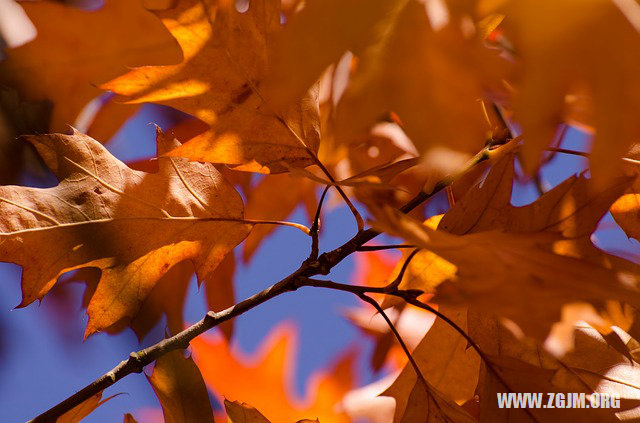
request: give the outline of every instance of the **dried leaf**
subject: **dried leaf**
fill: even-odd
[[[540,340],[545,339],[553,323],[560,321],[560,313],[563,305],[573,302],[589,302],[597,308],[606,299],[621,301],[639,307],[640,297],[634,276],[596,265],[584,260],[552,253],[549,246],[558,240],[557,236],[541,233],[518,234],[492,231],[457,236],[440,230],[434,230],[403,215],[397,214],[388,221],[395,226],[386,228],[392,233],[403,236],[412,243],[432,251],[459,268],[455,280],[446,281],[438,286],[433,301],[440,304],[461,305],[472,305],[492,314],[513,320],[527,335]]]
[[[88,307],[89,320],[86,336],[134,316],[158,280],[174,265],[184,260],[193,260],[199,280],[207,279],[227,252],[240,242],[248,233],[250,226],[242,222],[242,201],[238,194],[211,165],[190,163],[175,159],[162,159],[158,173],[152,174],[132,170],[114,157],[95,140],[76,132],[72,135],[46,135],[29,137],[47,164],[61,180],[58,186],[44,189],[10,186],[0,187],[0,214],[12,217],[2,222],[0,258],[23,266],[21,307],[45,296],[63,272],[86,267],[102,268],[102,276]],[[175,141],[158,132],[158,147],[160,154],[175,145]]]
[[[285,219],[296,210],[299,205],[303,206],[310,221],[314,220],[317,204],[315,190],[317,185],[312,181],[303,177],[285,174],[286,175],[267,175],[249,192],[245,213],[248,218],[256,218],[280,220]],[[243,246],[243,261],[248,262],[266,237],[275,230],[274,226],[268,225],[263,225],[255,228],[248,237]]]
[[[517,92],[514,101],[516,119],[522,126],[526,140],[523,149],[524,166],[531,171],[537,167],[542,151],[552,142],[559,125],[573,108],[571,100],[576,94],[585,95],[590,101],[578,103],[578,107],[592,102],[591,109],[580,114],[594,116],[590,122],[596,130],[592,153],[590,157],[593,176],[597,178],[615,175],[619,160],[640,135],[638,120],[633,117],[640,106],[640,82],[637,77],[640,72],[640,61],[626,52],[637,50],[640,45],[640,34],[619,8],[620,1],[595,0],[587,2],[579,0],[529,0],[519,1],[509,0],[500,10],[505,16],[503,29],[516,54],[516,72],[513,78]],[[615,56],[619,59],[612,61],[602,59]]]
[[[210,310],[221,311],[235,304],[234,276],[235,272],[235,257],[233,251],[228,253],[215,270],[210,278],[206,281],[205,290],[208,305]],[[230,320],[217,326],[228,340],[232,339],[234,327],[234,320]]]
[[[389,15],[395,13],[407,0],[352,0],[347,2],[339,0],[315,0],[305,2],[304,8],[289,19],[284,29],[276,38],[273,65],[267,80],[268,91],[276,107],[289,105],[304,94],[321,75],[328,66],[337,61],[346,50],[359,51],[377,37],[378,26],[383,26]]]
[[[275,0],[252,0],[246,13],[237,12],[232,2],[221,3],[211,0],[180,0],[175,8],[157,12],[167,28],[178,41],[184,53],[184,61],[177,65],[138,68],[102,86],[113,91],[129,102],[154,102],[167,105],[191,114],[210,125],[210,129],[170,153],[173,157],[180,156],[194,160],[228,164],[242,170],[266,173],[286,172],[290,167],[304,167],[313,163],[312,158],[293,133],[297,134],[311,151],[318,152],[319,128],[317,94],[313,90],[285,110],[281,120],[257,90],[271,60],[269,51],[273,36],[280,30],[279,2]]]
[[[411,353],[426,380],[444,395],[461,405],[473,397],[477,383],[480,360],[476,352],[472,349],[468,348],[467,341],[448,324],[438,317],[423,339]],[[411,395],[418,382],[415,372],[411,364],[406,364],[403,370],[391,386],[383,394],[396,398],[395,421],[400,421],[398,417],[407,412],[407,408],[417,406],[411,404]],[[444,307],[439,310],[462,328],[466,330],[466,310],[457,310]]]
[[[445,25],[435,28],[425,2],[410,0],[398,14],[390,28],[385,30],[379,42],[363,53],[352,81],[340,101],[337,113],[337,137],[347,143],[367,129],[386,113],[393,112],[398,116],[406,133],[422,153],[432,146],[445,144],[454,148],[476,151],[482,147],[490,129],[486,121],[479,101],[499,79],[502,61],[498,56],[483,46],[479,37],[474,35],[466,35],[463,31],[465,17],[450,14]],[[466,21],[473,32],[473,22],[466,17]]]

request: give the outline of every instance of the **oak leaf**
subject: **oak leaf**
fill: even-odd
[[[281,326],[274,329],[253,357],[243,357],[233,351],[222,337],[201,336],[191,342],[195,360],[201,370],[206,384],[218,399],[223,399],[247,401],[259,410],[267,418],[275,422],[288,421],[312,417],[327,422],[348,422],[346,415],[335,407],[353,384],[351,368],[353,358],[349,355],[340,360],[330,372],[315,374],[307,388],[309,393],[305,399],[299,399],[292,395],[292,372],[295,363],[292,356],[295,343],[293,328],[289,326]],[[265,395],[264,387],[269,387],[269,395]]]
[[[374,124],[385,113],[394,112],[398,117],[406,133],[421,153],[435,145],[444,145],[463,150],[478,150],[482,147],[490,129],[479,101],[497,84],[502,73],[502,60],[495,54],[483,46],[471,19],[462,15],[451,13],[437,25],[427,2],[411,0],[398,12],[392,25],[385,29],[378,42],[369,48],[362,54],[353,78],[339,103],[337,113],[337,138],[347,143]],[[467,35],[463,30],[465,21],[470,27]]]
[[[566,239],[554,244],[554,252],[584,259],[610,267],[616,260],[596,248],[590,240],[590,236],[595,230],[599,221],[620,195],[630,186],[632,178],[625,176],[618,177],[605,187],[595,187],[590,179],[584,175],[572,176],[541,196],[529,205],[517,207],[511,204],[515,173],[514,152],[506,155],[494,164],[484,181],[473,188],[446,213],[437,228],[458,235],[491,230],[501,230],[513,233],[529,233],[536,232],[559,233]]]
[[[319,128],[317,94],[313,89],[279,116],[268,103],[269,99],[262,96],[259,90],[260,84],[271,61],[270,52],[273,37],[281,29],[279,4],[277,0],[253,0],[247,12],[239,13],[231,2],[181,0],[174,8],[156,12],[167,28],[179,42],[184,54],[184,61],[178,65],[140,67],[102,86],[132,103],[153,102],[167,105],[188,113],[204,121],[211,128],[170,153],[171,157],[180,156],[193,160],[229,164],[240,170],[268,173],[284,172],[293,167],[303,167],[314,163],[308,151],[317,152],[319,141]]]
[[[640,72],[640,61],[627,52],[637,50],[640,44],[637,24],[631,15],[626,17],[618,1],[597,0],[585,2],[580,0],[511,0],[497,10],[505,15],[502,27],[514,50],[516,58],[515,76],[510,79],[515,83],[516,93],[514,101],[516,119],[522,126],[526,140],[523,151],[524,166],[531,171],[537,167],[542,152],[553,141],[559,124],[576,111],[570,99],[577,96],[585,96],[590,100],[579,102],[579,106],[590,105],[582,115],[593,115],[593,120],[586,123],[594,126],[596,131],[590,162],[594,177],[611,176],[617,167],[618,161],[640,136],[640,127],[633,117],[640,106],[640,83],[637,76]],[[605,60],[613,56],[616,60]]]
[[[640,239],[640,183],[638,163],[625,164],[624,173],[633,178],[633,182],[621,196],[612,205],[610,211],[613,217],[618,224],[630,238]],[[640,157],[640,145],[634,145],[627,155],[629,159],[637,161]]]
[[[303,95],[320,77],[323,71],[331,64],[337,62],[345,51],[360,51],[376,39],[381,28],[388,24],[391,15],[396,14],[398,9],[405,4],[407,0],[351,0],[346,2],[339,0],[306,1],[303,9],[288,19],[283,31],[279,33],[274,43],[274,60],[267,77],[266,85],[275,107],[287,106]]]
[[[413,356],[425,379],[444,395],[461,405],[473,397],[477,382],[480,363],[478,354],[473,350],[468,348],[467,341],[461,336],[447,323],[438,317],[424,337],[412,352]],[[408,363],[394,382],[382,395],[395,397],[396,401],[395,417],[394,421],[401,421],[399,416],[408,413],[407,408],[420,406],[409,402],[411,393],[417,383],[417,377],[412,365]],[[467,317],[465,309],[454,309],[442,307],[439,311],[446,315],[465,330]]]
[[[36,39],[22,46],[7,51],[7,60],[0,63],[0,83],[17,88],[26,100],[37,101],[50,100],[53,104],[51,130],[55,132],[68,131],[68,125],[74,124],[78,115],[88,102],[102,94],[96,86],[126,72],[127,67],[148,64],[161,65],[181,61],[181,53],[178,45],[154,14],[144,8],[141,0],[110,0],[101,9],[92,11],[81,10],[53,1],[23,2],[22,6],[39,31]],[[119,120],[129,116],[132,111],[128,110]]]
[[[394,226],[385,228],[394,234],[403,236],[415,245],[430,250],[457,267],[456,279],[442,282],[437,288],[433,301],[440,304],[461,305],[473,305],[487,312],[512,320],[528,335],[541,340],[545,339],[553,323],[559,321],[562,307],[571,302],[588,302],[597,307],[606,300],[618,300],[638,307],[640,303],[640,293],[637,289],[634,276],[626,272],[616,271],[579,259],[553,253],[549,246],[560,239],[557,235],[541,233],[527,233],[521,234],[493,231],[475,233],[459,236],[439,230],[434,230],[404,215],[396,214]]]
[[[88,306],[89,321],[85,335],[105,329],[135,315],[143,302],[157,282],[171,267],[184,260],[193,260],[199,280],[206,280],[229,251],[245,238],[251,227],[243,222],[242,200],[232,186],[225,181],[212,165],[191,163],[176,159],[161,159],[158,173],[152,174],[132,170],[114,157],[99,142],[77,132],[72,135],[44,135],[27,137],[61,182],[55,187],[43,189],[11,186],[0,187],[0,213],[8,218],[1,223],[0,259],[23,266],[22,287],[23,297],[20,307],[44,297],[62,273],[79,268],[98,267],[103,271],[96,290]],[[158,131],[158,151],[162,153],[175,146],[177,142]]]
[[[482,319],[482,324],[470,328],[469,334],[483,350],[491,364],[493,372],[486,368],[481,372],[478,387],[481,420],[492,421],[511,421],[515,419],[532,420],[521,411],[497,409],[496,392],[568,392],[583,393],[588,394],[595,392],[620,395],[621,408],[612,410],[602,409],[566,409],[530,410],[533,415],[542,421],[564,421],[572,417],[588,422],[617,421],[615,413],[620,420],[628,420],[628,413],[637,413],[638,399],[638,384],[640,380],[637,364],[631,362],[620,353],[608,346],[606,341],[600,333],[590,326],[582,324],[575,329],[575,349],[561,358],[552,356],[531,339],[517,339],[511,332],[500,325],[497,320],[489,318],[477,312],[469,312],[468,317],[470,322]],[[498,372],[503,381],[498,379],[494,371]],[[628,410],[634,406],[637,410]]]
[[[152,373],[148,379],[160,401],[166,423],[214,422],[213,413],[205,384],[199,370],[191,357],[186,358],[181,350],[175,350],[164,355],[157,360]]]

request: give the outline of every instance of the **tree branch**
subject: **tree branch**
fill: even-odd
[[[307,260],[294,272],[277,283],[237,304],[218,313],[211,311],[201,320],[183,331],[152,346],[131,354],[117,366],[76,393],[35,418],[30,422],[55,422],[57,418],[89,398],[114,384],[129,374],[142,372],[143,368],[161,356],[173,350],[187,348],[191,340],[208,330],[257,306],[283,293],[295,290],[301,286],[316,286],[347,291],[357,294],[376,293],[387,293],[384,288],[373,288],[336,284],[332,282],[310,279],[311,276],[328,274],[333,267],[381,233],[371,228],[366,230],[359,230],[355,236],[336,249],[321,254],[317,259]],[[404,213],[408,213],[452,183],[479,163],[488,159],[493,145],[489,144],[468,162],[460,171],[450,175],[439,181],[429,193],[422,191],[399,209]],[[420,292],[405,291],[406,295],[418,296]]]

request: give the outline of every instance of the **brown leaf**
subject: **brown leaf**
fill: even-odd
[[[393,23],[381,34],[379,42],[364,52],[358,65],[352,81],[340,101],[337,113],[337,138],[347,143],[367,129],[386,113],[393,112],[398,116],[403,128],[420,152],[426,151],[429,147],[443,144],[466,151],[477,151],[481,149],[491,129],[485,119],[479,100],[483,98],[490,87],[497,84],[502,62],[498,56],[483,46],[479,36],[470,34],[474,31],[473,22],[469,17],[451,13],[443,26],[434,28],[429,11],[424,2],[411,0],[394,17]],[[463,21],[472,26],[465,36]]]
[[[276,37],[273,65],[269,72],[267,83],[268,91],[276,107],[289,105],[304,94],[320,77],[323,71],[331,64],[337,61],[346,50],[358,51],[376,39],[376,26],[388,20],[389,14],[397,13],[397,9],[404,4],[407,0],[353,0],[346,2],[339,0],[306,1],[304,8],[288,20],[284,30]]]
[[[209,309],[216,311],[221,311],[235,304],[234,276],[235,272],[235,257],[232,250],[225,257],[219,265],[214,271],[211,277],[205,282],[205,292]],[[217,326],[228,340],[232,339],[234,327],[234,318]]]
[[[281,121],[257,90],[271,60],[269,49],[274,35],[280,30],[280,17],[279,2],[275,0],[253,0],[247,12],[239,13],[231,1],[225,4],[212,1],[180,0],[175,8],[157,12],[165,25],[178,41],[184,53],[184,61],[178,65],[141,67],[104,85],[103,88],[114,91],[130,102],[154,102],[167,105],[191,114],[210,125],[210,129],[171,152],[171,156],[180,156],[194,160],[228,164],[242,170],[266,173],[286,172],[290,167],[304,167],[313,163],[312,158],[293,133],[301,137],[311,151],[317,152],[319,143],[319,126],[317,93],[313,90],[285,110]]]
[[[578,102],[578,106],[593,104],[587,111],[580,111],[581,115],[593,115],[593,121],[585,122],[594,126],[596,130],[593,148],[590,158],[594,178],[615,175],[619,160],[640,135],[638,120],[633,117],[640,106],[640,83],[637,76],[640,72],[640,61],[626,52],[637,50],[640,45],[638,30],[622,12],[618,2],[600,0],[585,2],[578,0],[539,1],[535,0],[511,0],[499,11],[505,15],[503,30],[515,50],[516,66],[513,79],[517,91],[514,106],[517,120],[522,126],[526,140],[523,153],[525,167],[531,171],[537,167],[542,151],[551,143],[560,123],[564,121],[566,114],[575,115],[572,98],[585,95],[588,100]],[[611,61],[602,59],[615,56],[619,59]]]
[[[593,392],[616,394],[621,398],[621,409],[605,410],[571,408],[541,409],[528,409],[540,421],[566,421],[571,418],[586,422],[617,421],[613,413],[619,413],[620,420],[626,420],[629,414],[638,412],[625,410],[639,405],[638,385],[640,380],[637,364],[632,364],[620,353],[609,347],[601,335],[593,328],[583,325],[575,330],[575,350],[561,358],[552,357],[534,341],[530,339],[516,339],[511,332],[502,327],[497,321],[476,312],[468,313],[470,328],[473,321],[483,321],[473,327],[469,334],[483,349],[493,367],[507,384],[509,389],[499,380],[493,372],[485,368],[481,374],[478,390],[480,401],[481,421],[497,421],[532,420],[521,410],[497,409],[496,392],[534,392],[584,393],[588,395]]]
[[[123,423],[138,423],[137,421],[132,414],[128,413],[126,413],[123,418]]]
[[[638,307],[640,303],[640,293],[635,286],[635,279],[632,275],[598,266],[587,261],[553,253],[549,246],[559,238],[551,234],[539,233],[518,234],[493,231],[475,233],[459,236],[439,230],[434,230],[403,215],[396,214],[394,227],[387,228],[391,233],[405,237],[409,242],[432,251],[459,268],[455,280],[446,281],[438,286],[433,301],[440,304],[461,305],[473,305],[489,313],[510,319],[514,322],[528,335],[540,340],[545,339],[553,323],[559,321],[561,309],[565,304],[582,301],[591,303],[597,308],[607,299],[621,301]]]
[[[130,325],[140,342],[160,320],[165,314],[168,329],[170,334],[176,334],[184,329],[183,312],[188,288],[192,277],[194,273],[193,264],[185,261],[179,263],[174,266],[163,276],[158,281],[142,304],[138,312],[131,320]],[[215,275],[222,263],[213,273]]]
[[[473,188],[446,213],[438,228],[457,235],[492,230],[502,230],[514,233],[545,232],[550,233],[560,233],[566,239],[554,245],[554,251],[566,255],[583,258],[607,266],[613,266],[614,259],[594,247],[589,238],[600,220],[609,208],[631,183],[631,177],[621,177],[613,180],[609,186],[596,188],[586,176],[572,176],[546,193],[529,205],[518,207],[510,205],[514,178],[514,154],[507,154],[494,165],[484,181]]]
[[[205,384],[198,368],[191,357],[185,358],[182,350],[176,350],[166,354],[157,360],[151,375],[147,377],[160,401],[166,423],[214,422],[213,413]]]
[[[50,100],[53,104],[51,130],[57,132],[68,131],[68,125],[74,124],[79,113],[88,102],[102,93],[95,85],[121,75],[129,66],[174,63],[181,59],[180,49],[175,41],[155,16],[144,8],[141,0],[125,1],[107,1],[103,7],[96,11],[80,10],[54,1],[23,2],[22,5],[37,29],[38,35],[35,40],[20,47],[7,50],[8,59],[0,64],[0,83],[18,88],[26,100],[37,101]]]
[[[21,307],[45,296],[63,272],[85,267],[97,267],[103,270],[101,279],[88,307],[89,321],[85,335],[108,328],[124,318],[131,318],[160,278],[174,265],[184,260],[193,260],[199,280],[207,279],[224,256],[247,235],[250,226],[242,222],[242,201],[238,194],[211,165],[190,163],[174,159],[161,159],[159,173],[151,174],[132,170],[114,157],[95,140],[76,132],[72,135],[44,135],[28,137],[60,181],[57,187],[42,189],[10,186],[0,187],[0,214],[12,217],[2,222],[0,258],[23,266]],[[158,147],[160,154],[175,145],[175,141],[158,132]]]
[[[476,352],[468,347],[467,341],[448,324],[438,317],[423,339],[411,353],[426,380],[443,395],[461,405],[472,398],[476,387],[480,362],[479,357]],[[396,400],[396,421],[409,407],[416,406],[411,404],[411,396],[418,382],[415,371],[409,362],[388,390],[383,395],[393,396]],[[466,330],[466,309],[458,310],[444,307],[439,310],[462,328]]]
[[[402,410],[396,408],[396,412],[394,416],[394,423],[432,423],[446,421],[470,423],[477,421],[461,407],[446,397],[427,382],[422,383],[419,379],[412,384],[406,403],[406,407]],[[398,394],[392,387],[382,394],[395,397],[397,403],[403,394]],[[404,403],[405,398],[402,398]]]
[[[640,240],[640,180],[638,177],[639,173],[637,163],[626,168],[627,174],[634,176],[633,184],[628,188],[624,194],[613,203],[610,210],[613,217],[627,235],[628,237]],[[632,158],[638,154],[631,154]]]

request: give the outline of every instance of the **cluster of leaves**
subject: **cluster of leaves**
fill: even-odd
[[[12,140],[21,133],[60,182],[54,188],[0,186],[0,260],[22,265],[22,307],[55,292],[54,286],[80,280],[86,283],[87,335],[131,327],[141,340],[165,315],[171,337],[135,354],[91,385],[39,419],[77,422],[102,403],[102,389],[155,361],[148,377],[169,422],[213,421],[207,386],[223,401],[231,422],[293,421],[306,418],[335,422],[363,416],[379,422],[492,421],[606,421],[638,418],[640,271],[637,264],[598,249],[591,237],[608,211],[628,236],[640,239],[640,185],[636,147],[640,127],[633,115],[640,107],[640,60],[633,55],[640,43],[640,8],[634,0],[274,0],[156,0],[107,0],[99,10],[90,12],[52,1],[20,2],[38,34],[33,41],[9,48],[0,67],[0,146],[11,155],[19,154]],[[257,365],[238,360],[226,345],[234,330],[230,319],[282,293],[308,286],[352,292],[377,310],[381,325],[370,319],[371,309],[355,311],[348,317],[376,340],[373,368],[387,364],[400,370],[389,381],[351,391],[350,356],[340,360],[330,374],[318,375],[314,398],[291,402],[281,381],[290,363],[286,330],[265,348]],[[234,306],[233,280],[237,245],[247,262],[275,225],[295,227],[310,235],[311,253],[297,271],[265,291]],[[126,165],[102,146],[143,103],[157,103],[185,113],[169,131],[157,130],[157,160]],[[623,410],[566,409],[498,410],[496,392],[606,392],[621,395]],[[588,157],[590,171],[567,179],[525,206],[513,206],[510,199],[521,168],[537,182],[540,169],[561,153]],[[329,188],[353,212],[356,235],[339,248],[321,253],[318,243],[323,201]],[[365,256],[370,275],[355,285],[315,279],[353,253]],[[213,312],[185,331],[182,313],[187,286],[194,272]],[[589,152],[560,148],[569,125],[594,134]],[[378,247],[366,244],[381,232],[403,239],[406,244]],[[307,210],[310,226],[282,221],[301,204]],[[407,251],[395,265],[375,250],[390,247]],[[431,203],[447,200],[446,213],[423,220]],[[219,324],[225,337],[195,337]],[[10,183],[21,168],[2,169]],[[230,373],[253,384],[239,384],[228,378]],[[364,230],[363,210],[374,229]],[[194,360],[181,353],[191,343]]]

